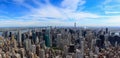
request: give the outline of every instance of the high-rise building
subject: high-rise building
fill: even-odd
[[[0,53],[0,58],[2,58],[2,55]]]
[[[30,51],[29,56],[28,58],[35,58],[34,55],[35,54],[31,52]]]
[[[69,54],[70,53],[74,53],[75,51],[75,45],[71,44],[68,49]]]
[[[84,41],[83,39],[81,42],[81,53],[82,51],[81,58],[85,57],[84,56],[84,47],[85,49],[84,44],[85,46]]]
[[[31,47],[32,43],[31,45],[31,39],[25,39],[25,49],[28,51],[30,51]]]
[[[2,37],[0,37],[0,47],[3,47],[4,43],[4,41]]]
[[[21,31],[18,31],[18,42],[22,43],[20,42],[22,41],[21,38],[21,34],[22,36]]]
[[[31,48],[31,52],[35,54],[36,52],[36,45],[32,45]]]
[[[72,55],[66,55],[66,58],[72,58]]]
[[[22,46],[22,36],[21,38],[22,35],[20,29],[18,32],[17,41],[19,46]]]
[[[44,49],[40,49],[39,52],[40,50],[39,57],[41,58],[45,58],[45,53]]]
[[[106,29],[106,33],[110,32],[109,31],[107,27]]]
[[[49,35],[45,34],[44,36],[45,44],[47,47],[50,47],[50,42]]]
[[[76,29],[76,23],[75,21],[74,26]]]
[[[15,56],[15,58],[21,58],[20,54],[16,53]]]
[[[36,55],[39,56],[40,50],[39,52],[40,48],[40,45],[36,45]]]
[[[39,39],[37,35],[36,39],[35,44],[38,44],[39,43]]]
[[[99,38],[100,38],[100,42],[99,45],[100,43],[100,48],[103,48],[104,47],[104,43],[105,37],[104,35],[100,35]]]
[[[4,38],[10,37],[9,36],[8,31],[4,31],[6,32],[2,32],[4,33],[2,34]]]
[[[45,45],[48,47],[50,47],[52,45],[50,37],[50,30],[46,30],[43,35],[43,37],[45,41]]]
[[[57,34],[56,45],[58,48],[59,48],[61,44],[62,34]]]
[[[25,56],[25,52],[24,48],[19,48],[21,49],[17,52],[20,54],[21,58],[24,58]]]
[[[22,34],[21,37],[22,35],[21,41],[22,39],[22,43],[26,38],[26,34]]]
[[[37,38],[36,33],[36,32],[33,31],[32,34],[32,40],[35,44],[36,41],[36,36]]]

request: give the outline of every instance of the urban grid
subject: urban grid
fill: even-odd
[[[120,33],[113,32],[108,29],[110,28],[79,28],[75,26],[73,27],[53,27],[49,26],[51,27],[40,28],[36,28],[28,29],[23,32],[24,31],[17,29],[19,30],[11,31],[3,31],[1,36],[0,39],[0,58],[120,58]]]

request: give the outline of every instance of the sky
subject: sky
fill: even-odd
[[[75,21],[76,23],[76,25],[79,26],[119,26],[120,24],[120,0],[0,0],[0,27],[18,27],[35,26],[74,26]]]

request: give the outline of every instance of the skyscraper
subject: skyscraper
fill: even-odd
[[[107,27],[106,29],[106,33],[110,32],[109,31]]]
[[[21,35],[22,35],[20,30],[19,29],[18,34],[17,41],[19,45],[20,47],[22,43],[22,40]]]
[[[50,30],[48,29],[47,31],[46,29],[43,35],[43,37],[45,41],[45,45],[48,47],[49,47],[53,44],[51,44],[50,34]]]
[[[35,43],[37,35],[36,37],[36,34],[34,30],[32,33],[32,39],[34,43]]]
[[[30,51],[31,47],[31,39],[26,39],[25,42],[25,49],[28,51]]]
[[[75,21],[74,26],[76,29],[76,23]]]
[[[0,37],[0,46],[1,48],[4,44],[3,39],[4,38]]]
[[[45,51],[42,49],[38,50],[40,51],[39,56],[41,58],[45,58]]]
[[[46,34],[44,35],[45,45],[48,47],[50,47],[50,39],[48,34]]]
[[[75,51],[75,47],[72,43],[69,47],[68,52],[70,53],[74,53]]]
[[[32,45],[31,48],[31,52],[35,54],[36,52],[36,45]]]

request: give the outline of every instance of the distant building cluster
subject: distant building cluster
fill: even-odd
[[[22,30],[19,30],[15,32],[9,31],[5,31],[3,32],[1,37],[0,38],[0,58],[120,58],[120,34],[111,31],[107,28],[102,29],[98,28],[94,29],[84,28],[77,28],[75,23],[75,27],[63,28],[52,28],[52,27],[37,29],[29,30],[25,32],[22,32]]]

